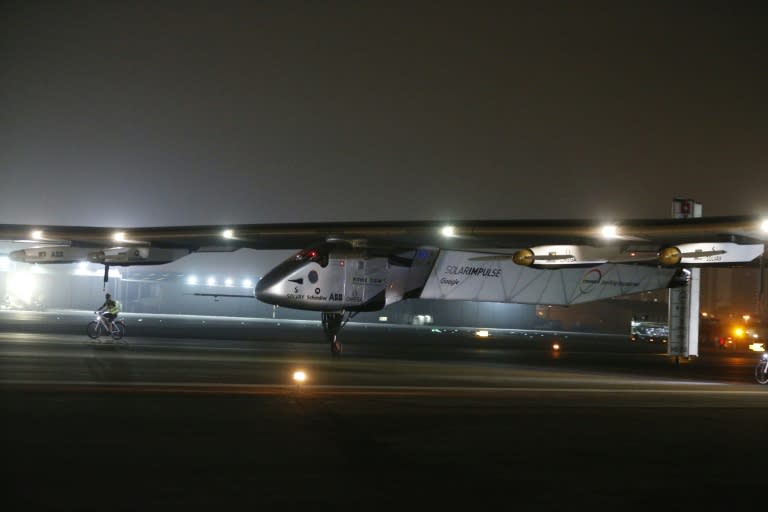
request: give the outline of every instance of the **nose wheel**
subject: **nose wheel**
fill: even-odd
[[[336,336],[332,336],[330,340],[330,346],[331,354],[334,356],[340,356],[342,352],[342,347],[343,349],[342,343],[338,340]]]
[[[322,313],[322,325],[330,345],[330,349],[332,356],[340,356],[342,352],[343,347],[337,336],[339,332],[348,319],[343,313]]]

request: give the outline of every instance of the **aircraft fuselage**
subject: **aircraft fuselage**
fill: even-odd
[[[303,250],[275,267],[260,280],[256,288],[256,297],[263,302],[290,308],[329,312],[352,311],[375,311],[409,296],[422,287],[436,258],[438,250],[421,248],[395,255],[375,254],[376,251],[351,247],[342,243],[332,242]]]

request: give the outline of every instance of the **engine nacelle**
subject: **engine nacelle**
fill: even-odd
[[[140,265],[151,265],[168,263],[178,259],[189,254],[191,251],[184,249],[166,249],[146,247],[118,247],[95,251],[91,251],[88,255],[88,262],[121,266]]]
[[[605,250],[591,247],[574,245],[548,245],[528,248],[518,250],[512,255],[512,259],[516,264],[524,266],[566,266],[570,264],[598,264],[604,262],[617,251],[610,249],[610,254],[606,254]]]
[[[658,260],[661,265],[672,266],[699,267],[717,265],[726,265],[751,262],[762,256],[766,247],[762,244],[739,244],[728,242],[726,243],[689,243],[665,247],[658,252]]]
[[[72,263],[88,259],[89,255],[95,248],[88,248],[65,246],[42,246],[13,251],[9,254],[9,258],[13,261],[28,263],[42,263],[46,264],[59,263]]]

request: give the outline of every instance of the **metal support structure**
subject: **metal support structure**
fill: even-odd
[[[694,357],[699,355],[699,321],[700,307],[699,303],[700,287],[700,269],[690,269],[685,271],[689,274],[688,285],[669,290],[669,307],[668,320],[669,324],[668,355],[679,357]]]
[[[669,335],[667,351],[668,355],[675,356],[677,361],[680,356],[687,357],[695,357],[699,355],[699,326],[700,304],[700,281],[701,271],[697,268],[684,270],[688,275],[688,285],[681,287],[669,289],[669,311],[668,315],[669,329]],[[672,213],[674,218],[702,217],[702,205],[691,199],[674,198]]]

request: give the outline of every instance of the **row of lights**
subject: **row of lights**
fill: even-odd
[[[186,284],[191,285],[196,285],[200,284],[198,277],[194,275],[189,275],[186,280]],[[253,280],[247,278],[243,279],[240,286],[246,288],[253,288]],[[207,286],[217,286],[218,282],[215,277],[211,276],[204,281]],[[226,278],[223,283],[224,286],[231,287],[235,286],[235,281],[231,278]]]
[[[130,242],[132,241],[126,238],[126,233],[122,231],[117,231],[112,236],[113,241],[122,243],[126,242]],[[46,240],[45,233],[41,230],[33,230],[30,234],[30,239],[41,241]],[[221,236],[226,239],[231,239],[235,238],[234,234],[234,230],[230,229],[226,229],[221,232]]]

